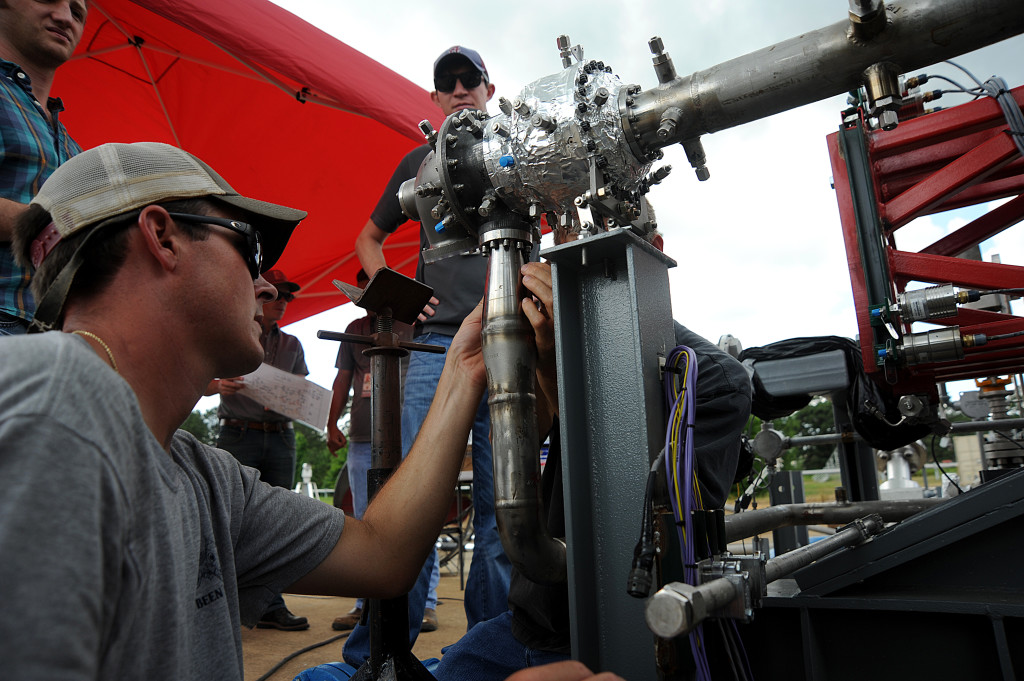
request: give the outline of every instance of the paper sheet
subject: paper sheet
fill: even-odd
[[[327,424],[332,392],[300,376],[263,363],[257,370],[245,376],[244,387],[238,392],[271,409],[292,419],[300,421],[319,431],[325,431]]]

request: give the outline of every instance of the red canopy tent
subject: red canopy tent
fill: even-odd
[[[416,124],[427,117],[438,126],[442,114],[421,88],[276,5],[264,0],[91,0],[85,33],[74,57],[59,70],[53,91],[68,107],[61,120],[84,149],[106,142],[160,141],[179,146],[208,162],[240,192],[309,211],[309,216],[295,232],[278,266],[303,287],[283,322],[290,323],[349,301],[330,284],[334,278],[353,283],[359,266],[352,245],[400,157],[423,139]],[[412,276],[415,268],[419,243],[416,223],[406,223],[386,244],[389,265]]]

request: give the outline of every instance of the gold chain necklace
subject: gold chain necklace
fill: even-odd
[[[71,332],[74,335],[79,335],[90,338],[100,344],[105,351],[112,367],[115,373],[119,373],[118,368],[111,349],[105,341],[97,335],[91,332],[82,330],[76,330]]]

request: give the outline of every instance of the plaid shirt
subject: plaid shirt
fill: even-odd
[[[18,65],[0,59],[0,197],[27,204],[34,198],[43,183],[59,164],[81,152],[81,148],[69,135],[58,119],[58,113],[64,109],[60,99],[50,98],[47,104],[52,120],[48,121],[40,104],[33,95],[29,77]],[[29,290],[30,273],[16,264],[9,243],[0,243],[0,311],[31,322],[36,303]]]

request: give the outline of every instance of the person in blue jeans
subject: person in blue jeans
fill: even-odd
[[[494,514],[491,451],[489,441],[490,419],[485,395],[479,406],[472,432],[474,528],[474,549],[464,599],[468,628],[498,615],[506,609],[512,567],[501,545]],[[487,259],[477,252],[426,263],[420,256],[415,279],[433,288],[434,296],[416,324],[416,341],[448,347],[463,320],[482,299],[486,283]],[[485,110],[495,91],[479,52],[456,45],[443,52],[434,63],[434,89],[430,97],[446,116],[463,109]],[[410,151],[400,162],[354,246],[364,272],[371,274],[388,265],[384,256],[384,241],[407,221],[396,198],[400,184],[413,177],[431,148],[427,144]],[[403,451],[407,453],[428,411],[444,362],[444,355],[412,353],[407,375],[402,418]],[[437,569],[436,552],[431,553],[409,598],[410,644],[414,643],[422,626],[431,578]],[[369,657],[368,631],[362,625],[355,627],[344,648],[345,662],[357,667]],[[429,246],[424,230],[434,225],[420,226],[421,249]]]
[[[361,520],[368,504],[367,475],[372,465],[371,370],[370,357],[362,353],[368,345],[341,341],[336,362],[338,371],[333,384],[333,392],[327,425],[328,447],[333,455],[347,444],[347,456],[345,468],[352,497],[353,516]],[[361,618],[364,602],[360,597],[349,612],[334,619],[331,627],[338,632],[353,629]],[[344,331],[348,334],[370,337],[376,330],[376,315],[371,313],[350,323]],[[347,437],[338,426],[338,421],[348,402],[350,390],[352,397]],[[412,338],[412,327],[393,320],[393,329],[403,341]],[[363,288],[368,282],[368,276],[361,269],[357,274],[357,285]],[[435,591],[440,572],[432,573],[431,591]],[[436,608],[436,594],[434,600],[427,599],[426,608]],[[403,379],[408,360],[402,359]],[[335,504],[339,506],[341,501],[336,494]]]

